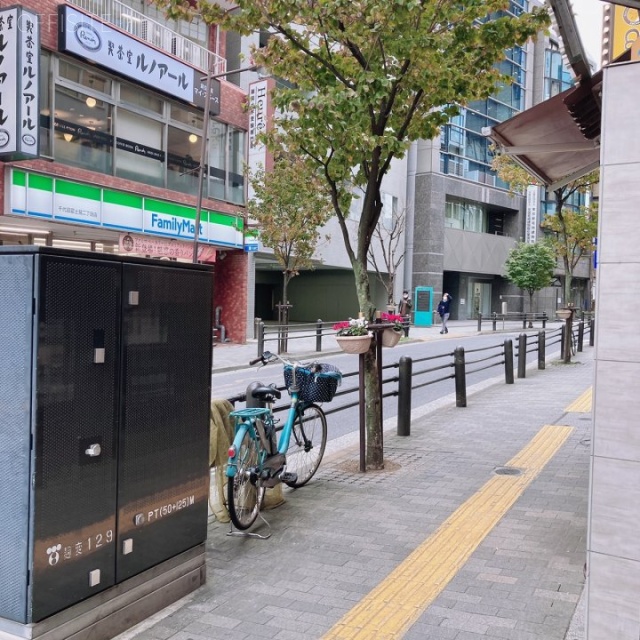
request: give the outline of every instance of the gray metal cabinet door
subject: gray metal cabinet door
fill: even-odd
[[[208,461],[211,365],[212,280],[211,273],[183,268],[124,264],[123,269],[122,407],[119,442],[117,582],[121,581],[203,542],[206,536],[209,471]]]
[[[117,434],[118,380],[120,349],[121,265],[114,262],[44,255],[40,257],[37,275],[37,347],[34,443],[34,497],[32,563],[32,609],[31,622],[35,622],[115,584]]]

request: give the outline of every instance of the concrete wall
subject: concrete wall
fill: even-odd
[[[640,392],[640,340],[638,336],[640,265],[640,227],[637,208],[640,197],[640,129],[635,118],[635,107],[640,101],[640,62],[610,66],[604,71],[599,232],[599,259],[596,302],[597,315],[595,354],[596,364],[592,456],[592,482],[590,502],[588,548],[589,587],[587,605],[587,640],[637,640],[640,636]]]

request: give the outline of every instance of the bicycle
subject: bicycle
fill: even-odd
[[[265,364],[279,359],[284,365],[285,384],[291,397],[291,401],[285,422],[278,438],[276,434],[277,421],[272,410],[274,402],[282,396],[275,384],[267,386],[257,383],[248,386],[247,407],[230,413],[235,423],[235,436],[228,452],[229,457],[226,470],[227,482],[227,506],[232,523],[238,530],[245,530],[252,526],[259,514],[265,491],[281,482],[293,488],[303,487],[316,473],[325,451],[327,436],[327,423],[325,413],[316,403],[332,400],[342,376],[338,369],[331,365],[315,363],[308,365],[289,361],[268,351],[248,364]],[[261,406],[248,406],[253,402]]]

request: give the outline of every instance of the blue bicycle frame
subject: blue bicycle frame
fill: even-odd
[[[235,433],[230,454],[233,450],[234,455],[229,457],[226,473],[227,477],[235,477],[237,469],[237,456],[240,451],[242,442],[247,431],[252,439],[260,441],[257,431],[256,420],[268,416],[273,423],[273,416],[271,408],[244,408],[228,414],[235,419]],[[278,453],[284,455],[288,450],[294,423],[300,404],[297,391],[290,389],[291,397],[290,406],[285,424],[278,439]],[[269,453],[261,445],[259,449],[260,454],[257,466],[262,467]]]

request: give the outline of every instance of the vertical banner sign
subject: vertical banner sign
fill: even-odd
[[[267,80],[252,83],[249,88],[249,138],[248,161],[249,169],[252,175],[260,168],[266,169],[266,146],[258,140],[258,135],[266,130],[267,126],[268,108],[268,91]],[[255,194],[249,181],[249,191],[248,195],[249,199],[253,199]]]
[[[526,192],[526,207],[525,230],[525,242],[533,244],[537,241],[538,217],[539,200],[538,195],[539,188],[534,185],[528,185]]]
[[[4,161],[35,158],[39,153],[39,26],[37,14],[20,7],[13,7],[8,9],[0,10],[0,159]]]

